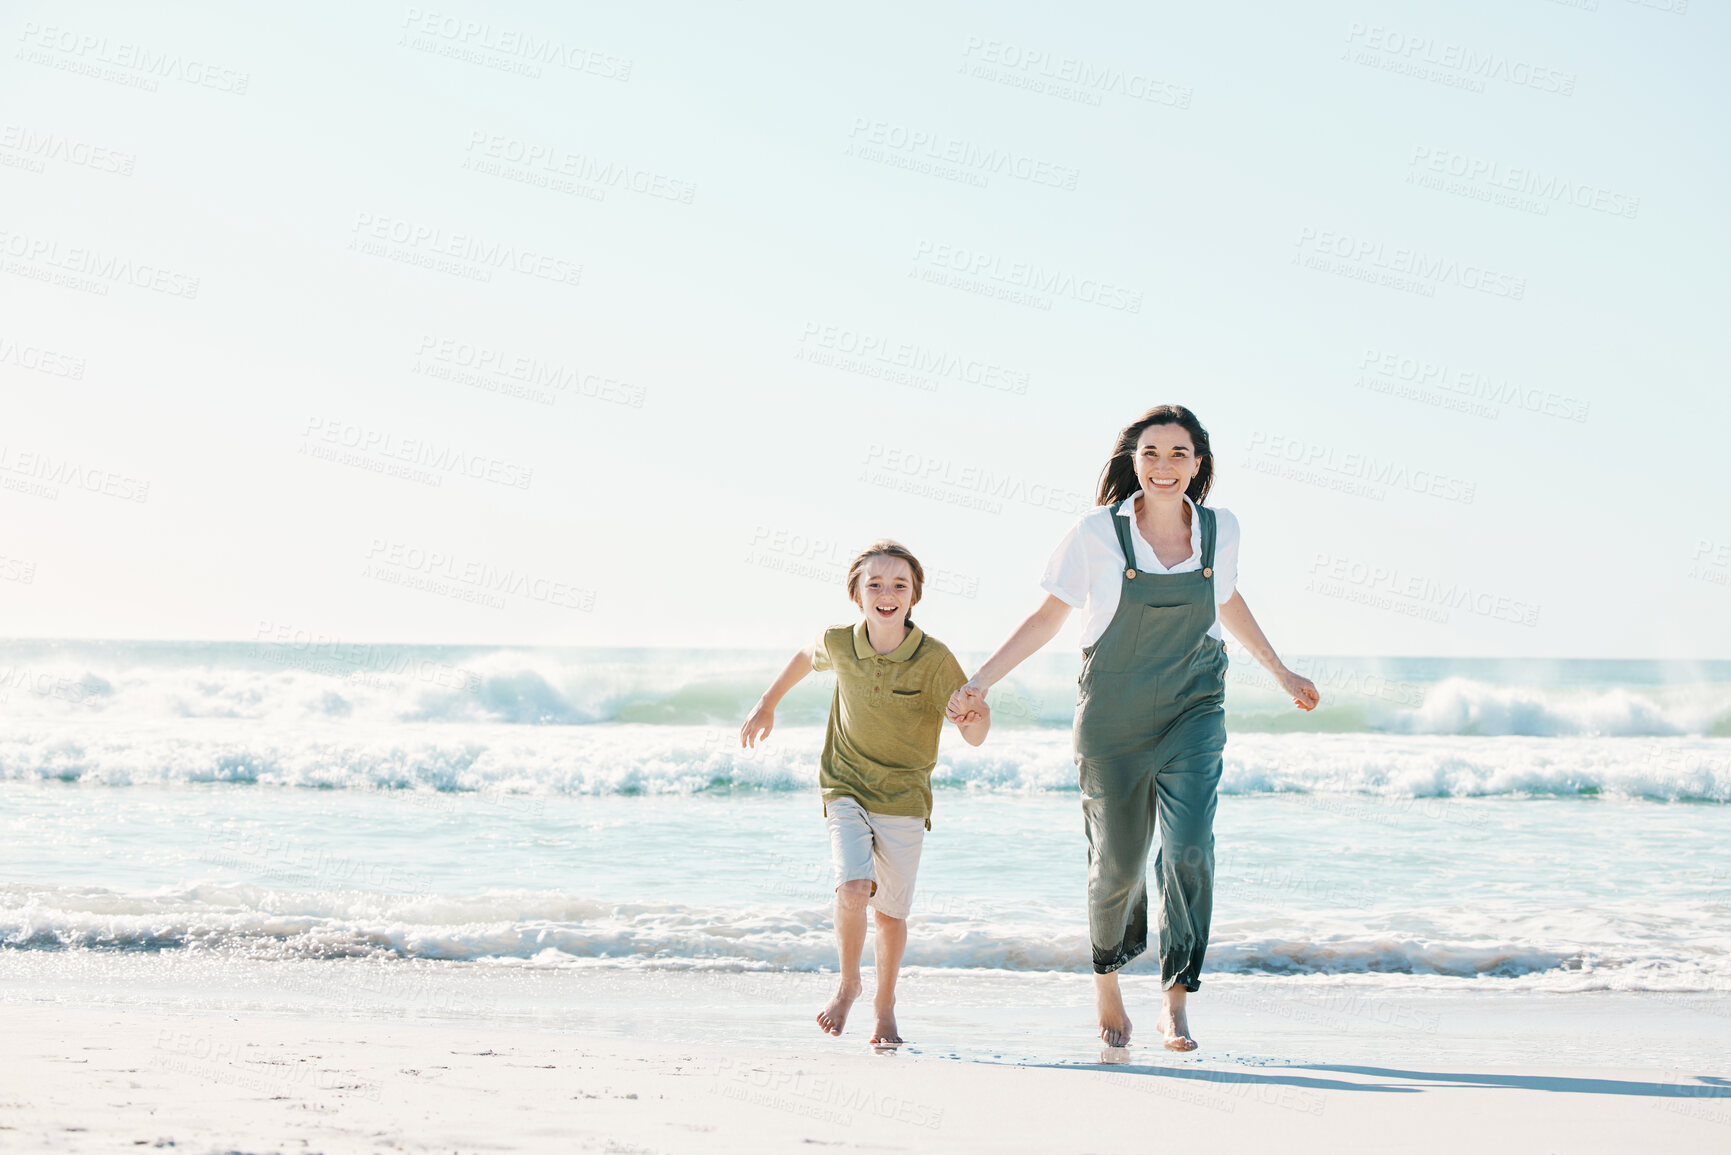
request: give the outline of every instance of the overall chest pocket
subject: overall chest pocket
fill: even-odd
[[[1199,633],[1206,629],[1205,625],[1197,628],[1201,619],[1198,606],[1185,603],[1171,606],[1142,605],[1138,619],[1135,652],[1138,663],[1180,657],[1194,648]]]

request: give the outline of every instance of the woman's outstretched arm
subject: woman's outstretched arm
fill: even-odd
[[[1073,608],[1055,596],[1048,595],[1039,607],[1026,618],[975,673],[968,683],[952,695],[948,710],[952,718],[963,715],[968,708],[966,699],[971,696],[983,700],[988,689],[1055,637]]]
[[[1287,668],[1277,655],[1258,624],[1241,594],[1235,591],[1230,599],[1219,607],[1219,616],[1222,623],[1258,662],[1273,675],[1284,691],[1292,697],[1295,705],[1304,710],[1314,709],[1320,699],[1314,683]]]

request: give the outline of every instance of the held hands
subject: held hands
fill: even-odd
[[[990,715],[990,710],[986,703],[986,689],[971,681],[952,694],[946,708],[946,715],[950,721],[960,726],[966,726]]]
[[[774,722],[774,708],[766,705],[760,701],[754,708],[741,728],[740,739],[742,747],[755,747],[758,741],[767,738],[773,728]]]
[[[1320,702],[1319,692],[1311,680],[1283,667],[1277,678],[1283,690],[1291,696],[1296,707],[1306,711],[1313,710]]]

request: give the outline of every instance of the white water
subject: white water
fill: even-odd
[[[370,648],[12,644],[0,657],[0,946],[33,954],[96,951],[191,959],[432,958],[495,966],[752,972],[833,967],[826,838],[814,791],[826,687],[804,686],[764,749],[739,750],[737,720],[778,664],[774,656]],[[1391,985],[1478,984],[1532,990],[1731,991],[1731,738],[1724,736],[1729,670],[1628,663],[1317,662],[1308,664],[1334,712],[1300,717],[1241,667],[1234,672],[1219,824],[1219,890],[1208,972],[1235,981],[1292,977]],[[994,692],[997,725],[982,749],[945,738],[909,951],[915,967],[1067,974],[1085,970],[1084,860],[1065,702],[1075,674],[1057,660]]]

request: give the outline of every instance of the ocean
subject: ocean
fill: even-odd
[[[815,675],[790,694],[764,747],[741,751],[737,726],[786,656],[761,652],[369,646],[287,637],[267,643],[8,642],[0,647],[0,951],[38,971],[98,955],[149,957],[156,970],[351,958],[402,967],[429,960],[476,968],[752,975],[833,970],[828,845],[814,780],[831,682]],[[1218,820],[1216,921],[1202,991],[1347,987],[1381,992],[1473,989],[1574,996],[1600,991],[1710,994],[1731,988],[1731,663],[1316,658],[1292,662],[1320,685],[1325,704],[1311,715],[1293,710],[1249,659],[1235,653],[1229,678],[1228,743]],[[1086,975],[1085,846],[1069,740],[1077,657],[1041,654],[993,691],[994,731],[978,750],[946,733],[934,779],[935,809],[910,926],[909,973],[1022,975],[1029,982],[1073,982]],[[1148,955],[1126,973],[1158,972]]]

